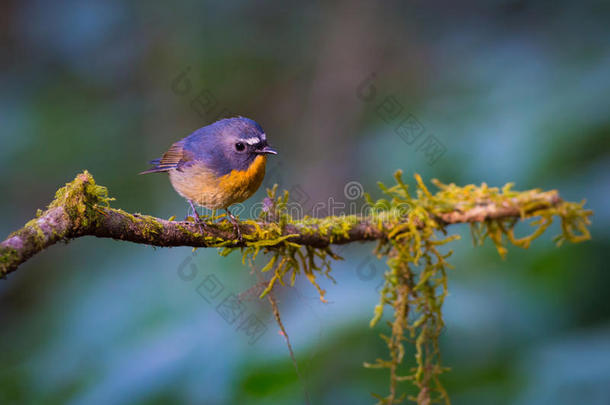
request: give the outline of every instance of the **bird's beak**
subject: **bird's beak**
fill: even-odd
[[[261,149],[257,151],[257,153],[264,154],[270,154],[277,155],[277,151],[270,147],[271,146],[266,146]]]

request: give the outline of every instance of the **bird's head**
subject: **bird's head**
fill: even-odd
[[[233,170],[247,170],[257,156],[264,156],[268,154],[278,154],[275,150],[268,145],[266,135],[261,126],[253,120],[242,117],[219,120],[214,124],[216,137],[215,138],[217,152],[222,154]]]

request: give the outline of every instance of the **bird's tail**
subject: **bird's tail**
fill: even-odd
[[[154,166],[150,169],[139,173],[139,175],[154,173],[164,172],[168,171],[168,167],[158,167],[159,163],[160,165],[161,159],[156,159],[151,161],[148,163]]]

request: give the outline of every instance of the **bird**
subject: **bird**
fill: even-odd
[[[171,184],[176,192],[187,200],[194,212],[195,219],[202,233],[206,225],[201,220],[194,205],[202,206],[212,210],[224,209],[233,225],[239,241],[243,242],[240,229],[236,217],[228,210],[231,205],[243,202],[254,194],[261,185],[265,175],[267,155],[276,155],[277,151],[268,145],[266,134],[260,125],[252,119],[240,117],[225,118],[198,129],[186,137],[171,145],[161,158],[149,161],[153,167],[138,174],[168,173]]]

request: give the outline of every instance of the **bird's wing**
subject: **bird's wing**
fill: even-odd
[[[157,159],[150,162],[154,167],[149,170],[145,171],[139,174],[144,174],[162,172],[168,171],[172,169],[180,170],[180,168],[192,160],[192,154],[184,149],[184,141],[180,141],[173,144],[169,149],[162,157],[161,159]]]

